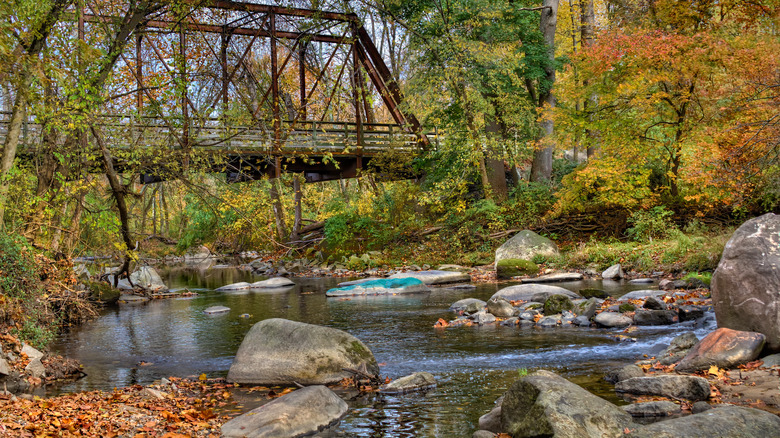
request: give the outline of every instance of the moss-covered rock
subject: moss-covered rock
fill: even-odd
[[[497,278],[509,278],[524,275],[531,275],[538,272],[539,268],[536,264],[529,260],[519,259],[505,259],[497,262],[496,264]]]
[[[345,332],[336,329],[276,318],[261,321],[251,328],[242,342],[228,373],[228,380],[241,384],[266,385],[314,385],[335,383],[353,374],[346,369],[360,370],[368,375],[378,375],[379,369],[375,359],[369,348],[359,340]]]
[[[579,294],[586,298],[592,298],[590,297],[604,299],[609,298],[609,294],[605,291],[601,289],[592,288],[579,289]]]
[[[85,281],[84,284],[86,288],[90,291],[90,298],[94,301],[108,304],[115,303],[119,298],[122,292],[118,289],[114,288],[106,282],[94,281]]]
[[[636,310],[636,308],[633,304],[629,303],[624,303],[620,305],[618,309],[620,313],[622,313],[631,312]]]
[[[545,302],[543,311],[545,315],[552,315],[559,314],[566,310],[570,311],[574,309],[574,305],[568,297],[563,295],[551,295]]]

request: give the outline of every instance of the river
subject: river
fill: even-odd
[[[82,361],[87,377],[49,391],[55,393],[119,387],[135,384],[145,385],[168,376],[187,377],[205,373],[211,377],[225,376],[244,334],[258,321],[276,317],[323,325],[347,331],[367,344],[380,364],[382,376],[397,378],[419,370],[433,373],[439,386],[428,393],[397,396],[371,394],[349,401],[351,411],[329,436],[411,437],[469,437],[477,428],[478,417],[491,409],[493,403],[518,376],[518,369],[549,369],[614,402],[620,402],[602,376],[606,370],[630,363],[646,354],[661,351],[675,335],[693,328],[676,326],[639,328],[631,334],[638,342],[617,342],[613,337],[619,330],[583,328],[521,329],[514,327],[492,326],[433,329],[438,318],[453,319],[448,307],[459,299],[472,297],[486,300],[499,289],[517,283],[479,284],[475,290],[438,289],[423,295],[342,299],[325,297],[326,290],[347,279],[321,278],[294,278],[297,286],[282,292],[215,292],[216,287],[240,281],[254,282],[265,278],[232,268],[200,271],[173,267],[160,273],[172,290],[187,289],[198,293],[195,297],[157,300],[141,305],[126,304],[105,309],[98,318],[63,335],[53,347],[54,352]],[[615,295],[649,286],[588,280],[557,284],[573,291],[588,287],[602,288]],[[220,304],[232,308],[229,313],[210,316],[203,313],[204,308]],[[715,327],[706,324],[694,328],[700,338]]]

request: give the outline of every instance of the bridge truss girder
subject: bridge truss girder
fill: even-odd
[[[266,175],[278,177],[283,170],[302,172],[312,181],[354,176],[376,153],[393,144],[411,152],[430,145],[417,119],[402,107],[403,94],[369,35],[355,14],[327,12],[225,0],[185,0],[192,7],[183,14],[166,13],[147,20],[136,37],[133,53],[122,53],[120,67],[136,88],[127,94],[134,94],[134,142],[164,141],[185,151],[200,149],[225,157],[221,165],[238,180]],[[84,11],[77,11],[79,38],[84,39],[89,26],[106,26],[117,19],[87,3]],[[251,117],[247,126],[236,126],[228,115],[241,99]],[[393,120],[389,123],[378,123],[372,117],[372,99],[378,95]],[[171,93],[160,92],[160,78],[167,75],[177,92],[177,104],[172,106]],[[344,95],[350,98],[350,110],[336,114],[332,103]],[[255,67],[268,59],[267,81],[256,76],[262,73]],[[319,45],[320,54],[315,63],[311,61],[314,43]],[[290,84],[290,72],[297,68],[295,85]],[[292,101],[290,90],[295,87],[297,103]]]

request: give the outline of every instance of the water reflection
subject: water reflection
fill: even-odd
[[[369,346],[382,366],[382,374],[395,378],[418,371],[433,372],[440,385],[429,393],[399,396],[373,395],[350,400],[351,412],[328,436],[423,437],[468,437],[476,428],[478,418],[492,407],[494,401],[518,377],[518,368],[555,370],[598,394],[617,401],[611,388],[600,379],[605,369],[631,362],[649,350],[667,344],[682,328],[639,329],[631,335],[637,337],[637,343],[615,343],[610,330],[566,328],[542,330],[492,326],[436,330],[431,327],[438,318],[451,319],[448,306],[459,299],[473,297],[485,300],[509,283],[482,285],[473,290],[437,289],[428,294],[342,299],[325,297],[325,290],[335,286],[340,279],[295,279],[297,286],[284,290],[214,293],[216,287],[241,281],[254,282],[264,278],[234,269],[191,270],[179,269],[161,273],[172,289],[185,288],[198,292],[197,297],[155,301],[142,305],[108,309],[96,320],[66,334],[54,348],[60,353],[83,361],[88,377],[64,387],[63,391],[106,389],[138,383],[145,384],[166,376],[225,375],[244,335],[255,322],[275,317],[329,326],[350,332]],[[620,292],[649,288],[645,285],[630,286],[589,281],[562,284],[573,291],[592,286]],[[232,309],[224,314],[204,315],[204,308],[220,304]]]

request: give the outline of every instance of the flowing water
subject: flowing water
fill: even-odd
[[[609,400],[618,402],[610,386],[602,380],[603,371],[633,362],[644,354],[661,351],[675,335],[693,328],[701,338],[711,327],[685,327],[641,328],[631,334],[638,342],[616,342],[612,336],[620,331],[584,328],[522,329],[515,327],[492,326],[433,329],[437,318],[452,319],[448,306],[459,299],[472,297],[486,300],[499,289],[514,283],[478,284],[476,290],[437,289],[422,295],[342,299],[325,297],[325,291],[344,279],[322,278],[295,278],[296,286],[282,292],[215,292],[214,288],[231,283],[264,279],[236,269],[213,269],[201,272],[181,268],[161,273],[172,290],[186,288],[199,294],[195,297],[153,301],[142,305],[122,305],[104,310],[99,318],[64,335],[53,348],[59,353],[82,361],[87,377],[55,390],[61,392],[120,387],[135,384],[147,385],[163,377],[206,374],[212,377],[225,376],[244,334],[258,321],[277,317],[327,326],[347,331],[369,346],[380,365],[382,375],[396,378],[418,371],[428,371],[436,377],[439,387],[424,394],[393,396],[372,394],[349,400],[351,411],[330,435],[384,437],[468,437],[476,430],[479,416],[490,410],[496,398],[518,377],[518,369],[549,369]],[[582,281],[557,284],[575,291],[587,287],[600,287],[615,295],[649,286],[597,281]],[[203,313],[204,308],[220,304],[232,308],[229,313],[210,316]]]

